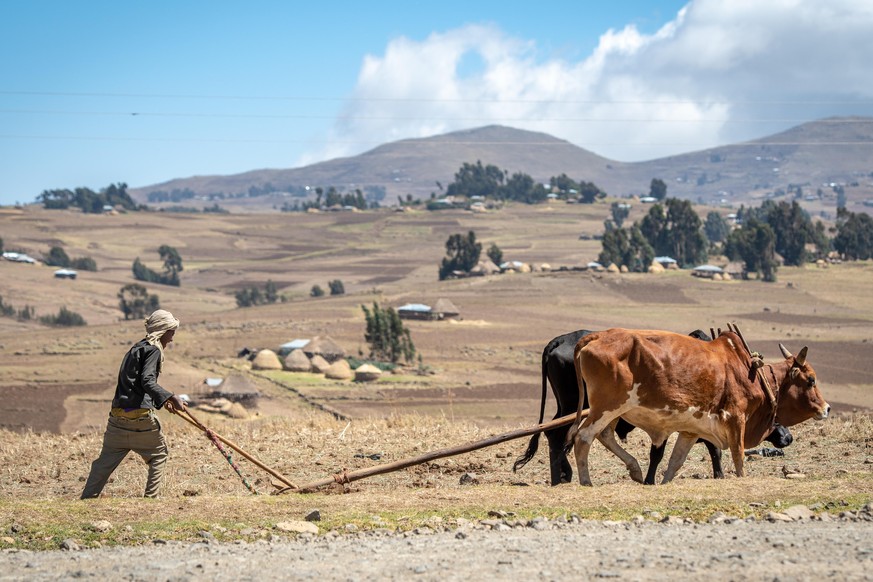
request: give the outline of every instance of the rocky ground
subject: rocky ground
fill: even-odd
[[[714,514],[704,524],[677,517],[662,518],[654,513],[623,522],[579,520],[573,516],[552,520],[540,518],[522,522],[501,514],[479,522],[455,520],[451,524],[438,522],[403,533],[388,530],[356,531],[354,526],[320,535],[304,532],[291,539],[277,535],[251,543],[217,543],[211,533],[204,531],[202,543],[167,542],[156,538],[149,546],[81,549],[70,539],[57,551],[39,552],[7,550],[0,554],[0,580],[118,579],[145,580],[276,580],[299,579],[354,580],[424,580],[515,579],[552,580],[607,578],[640,580],[715,579],[744,580],[810,580],[824,577],[843,580],[873,580],[873,502],[857,512],[816,513],[807,506],[793,506],[759,520]],[[313,522],[278,524],[279,531],[306,530]]]

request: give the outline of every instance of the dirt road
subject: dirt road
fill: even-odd
[[[781,523],[736,521],[716,524],[601,522],[566,523],[542,520],[520,526],[497,521],[489,526],[470,523],[436,531],[425,527],[405,533],[376,532],[311,536],[252,543],[215,543],[206,533],[203,543],[166,543],[160,540],[147,547],[126,547],[34,553],[7,551],[0,554],[0,580],[52,580],[78,578],[154,580],[385,580],[554,580],[612,578],[635,580],[723,579],[728,580],[810,580],[824,577],[842,580],[873,580],[873,522],[859,519]]]

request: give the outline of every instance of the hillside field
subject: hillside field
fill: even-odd
[[[634,327],[685,332],[737,323],[753,348],[776,360],[780,341],[795,353],[806,344],[823,393],[835,411],[830,420],[794,427],[795,441],[782,458],[749,460],[750,480],[713,483],[703,447],[696,447],[675,485],[645,489],[629,481],[623,465],[600,449],[592,454],[594,493],[571,484],[558,498],[549,486],[545,442],[534,462],[515,475],[510,464],[523,450],[527,439],[351,485],[354,496],[286,496],[284,501],[241,501],[246,492],[225,462],[193,428],[162,412],[173,451],[165,496],[179,498],[204,521],[267,524],[316,504],[333,512],[337,524],[369,522],[371,514],[413,525],[433,515],[483,517],[486,509],[507,507],[522,514],[559,514],[571,509],[595,518],[625,517],[647,508],[703,516],[714,510],[761,513],[778,502],[826,503],[858,507],[870,500],[873,450],[872,410],[873,262],[779,269],[778,282],[702,280],[680,270],[656,274],[618,274],[556,270],[595,261],[601,244],[579,236],[600,232],[609,204],[511,206],[485,215],[460,211],[234,215],[147,213],[92,215],[30,207],[0,209],[0,232],[7,250],[22,250],[38,258],[59,243],[71,257],[92,256],[100,269],[73,280],[54,279],[52,267],[0,261],[0,297],[13,307],[33,306],[39,316],[67,307],[87,319],[87,327],[57,328],[0,317],[0,431],[3,441],[0,480],[0,524],[28,523],[29,546],[40,547],[39,525],[48,520],[69,532],[110,510],[121,521],[147,528],[130,497],[139,496],[145,475],[141,460],[128,457],[105,492],[111,499],[85,509],[73,503],[99,447],[120,359],[128,346],[143,336],[142,321],[123,321],[116,293],[133,280],[130,266],[136,257],[159,270],[158,246],[173,245],[185,261],[181,287],[148,286],[183,323],[168,353],[161,384],[198,400],[205,378],[246,373],[263,393],[246,421],[195,411],[199,418],[293,479],[305,482],[340,470],[395,460],[536,423],[541,395],[540,354],[551,337],[580,328]],[[236,355],[243,348],[273,348],[290,339],[329,335],[352,356],[365,351],[363,305],[431,304],[449,298],[462,312],[460,321],[407,321],[421,360],[373,384],[333,381],[311,374],[251,371],[249,361]],[[506,259],[551,266],[551,271],[437,281],[437,270],[448,236],[473,230],[485,249],[496,242]],[[286,302],[250,308],[236,308],[234,291],[274,280]],[[157,516],[159,535],[186,537],[203,524],[196,519],[181,525],[163,509]],[[343,280],[345,295],[311,298],[310,287]],[[628,447],[645,464],[648,445],[642,434],[632,434]],[[262,493],[271,489],[267,477],[242,463]],[[475,475],[477,486],[463,488],[457,480],[464,472]],[[786,480],[784,474],[793,468],[805,473],[807,480]],[[112,543],[139,543],[137,535],[120,534]],[[312,403],[341,413],[352,420],[338,420]],[[549,394],[547,419],[555,413]],[[645,211],[635,206],[631,221]]]

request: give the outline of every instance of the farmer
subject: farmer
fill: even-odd
[[[170,412],[187,409],[185,402],[159,385],[157,381],[162,368],[164,348],[172,341],[180,322],[167,310],[156,310],[145,321],[147,336],[131,347],[122,361],[111,409],[100,455],[92,464],[90,473],[81,497],[82,499],[95,498],[100,495],[110,476],[129,452],[134,451],[141,456],[148,466],[148,475],[144,497],[153,498],[159,494],[168,448],[155,411],[165,405]]]

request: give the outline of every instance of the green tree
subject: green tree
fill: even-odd
[[[707,239],[713,244],[720,243],[725,241],[730,232],[730,227],[721,214],[715,211],[710,211],[707,215],[704,225],[704,232]]]
[[[847,211],[844,207],[837,210],[837,233],[833,241],[833,248],[848,260],[865,260],[873,258],[873,220],[867,213],[855,213]]]
[[[15,308],[10,304],[5,303],[1,295],[0,298],[0,315],[8,317],[14,316],[15,312]]]
[[[755,272],[767,282],[776,282],[777,264],[775,246],[776,237],[770,225],[752,216],[744,222],[742,227],[731,232],[725,244],[725,254],[732,260],[742,260],[745,265],[745,273]]]
[[[836,205],[838,209],[842,208],[845,209],[847,202],[847,197],[843,186],[835,186],[833,189],[837,195]]]
[[[265,285],[264,296],[265,302],[269,304],[275,303],[278,299],[278,293],[276,285],[273,281],[268,279]]]
[[[271,304],[276,302],[279,298],[277,289],[275,283],[268,279],[262,292],[257,286],[247,286],[242,288],[235,292],[235,298],[238,307],[247,307],[265,304]]]
[[[455,176],[455,180],[448,185],[446,192],[448,196],[455,196],[460,195],[468,197],[476,196],[491,197],[496,197],[505,178],[505,173],[496,166],[492,165],[483,166],[481,161],[477,161],[476,164],[464,163]]]
[[[832,240],[828,237],[825,225],[820,220],[815,222],[813,237],[813,242],[816,248],[816,253],[818,257],[825,257],[832,249]]]
[[[316,284],[311,288],[310,292],[310,296],[313,297],[321,297],[325,295],[325,292],[323,288]]]
[[[125,320],[136,319],[143,319],[156,310],[160,309],[160,305],[158,296],[153,294],[149,294],[146,288],[142,285],[135,283],[123,286],[118,292],[119,306],[124,315]]]
[[[366,325],[365,340],[370,348],[370,358],[397,363],[402,358],[408,363],[414,361],[416,352],[409,330],[404,325],[398,313],[392,308],[382,309],[374,301],[372,310],[363,305],[361,306],[365,316]]]
[[[601,242],[602,250],[597,261],[604,265],[614,263],[619,266],[624,265],[630,270],[636,272],[645,272],[654,259],[655,253],[651,246],[642,234],[638,225],[634,224],[630,229],[614,228],[605,232]]]
[[[665,199],[667,195],[667,187],[666,183],[662,180],[658,178],[653,178],[650,184],[650,189],[649,196],[654,197],[655,199],[660,201]]]
[[[667,210],[665,214],[662,204],[654,204],[640,224],[640,231],[652,247],[657,255],[665,255],[670,256],[683,266],[704,262],[707,255],[707,241],[702,231],[702,222],[689,201],[669,198],[665,202]]]
[[[66,268],[70,266],[70,258],[61,246],[52,246],[45,258],[45,265],[54,266]]]
[[[782,201],[775,205],[772,201],[766,201],[761,208],[767,222],[772,228],[776,238],[775,249],[783,258],[786,265],[799,266],[806,262],[808,258],[805,245],[815,241],[815,229],[809,216],[795,200],[790,203]]]
[[[4,248],[3,241],[2,237],[0,237],[0,253],[4,252]]]
[[[579,202],[587,204],[592,204],[598,199],[603,199],[606,195],[606,193],[600,189],[597,185],[592,182],[587,182],[581,181],[579,184]]]
[[[486,254],[493,263],[499,266],[503,261],[503,252],[496,243],[492,243],[488,250]]]
[[[156,272],[149,268],[137,257],[132,266],[132,272],[135,279],[140,281],[149,282],[161,283],[161,276]]]
[[[167,245],[161,245],[158,250],[160,257],[163,262],[165,284],[179,286],[179,280],[178,273],[183,271],[182,257],[174,247]]]
[[[97,272],[97,266],[96,262],[93,258],[89,257],[81,257],[79,258],[74,258],[70,260],[70,267],[76,269],[84,271],[88,271]]]
[[[630,207],[627,203],[613,202],[610,207],[612,220],[617,228],[622,228],[624,221],[628,218],[630,211]]]
[[[579,184],[570,178],[564,173],[559,176],[550,178],[550,187],[559,191],[563,198],[567,198],[569,195],[571,190],[575,190],[578,194],[579,188]]]
[[[344,285],[342,281],[338,279],[327,282],[330,290],[330,295],[341,295],[345,293]]]
[[[450,276],[454,271],[468,272],[477,265],[481,252],[481,243],[477,242],[475,234],[471,229],[466,236],[459,234],[455,234],[450,236],[446,243],[446,257],[442,259],[441,265],[439,269],[439,280],[443,280]]]
[[[547,197],[547,193],[544,187],[533,179],[530,175],[518,172],[512,175],[507,181],[507,183],[498,190],[498,198],[506,200],[512,200],[529,204],[534,204],[544,201]]]

